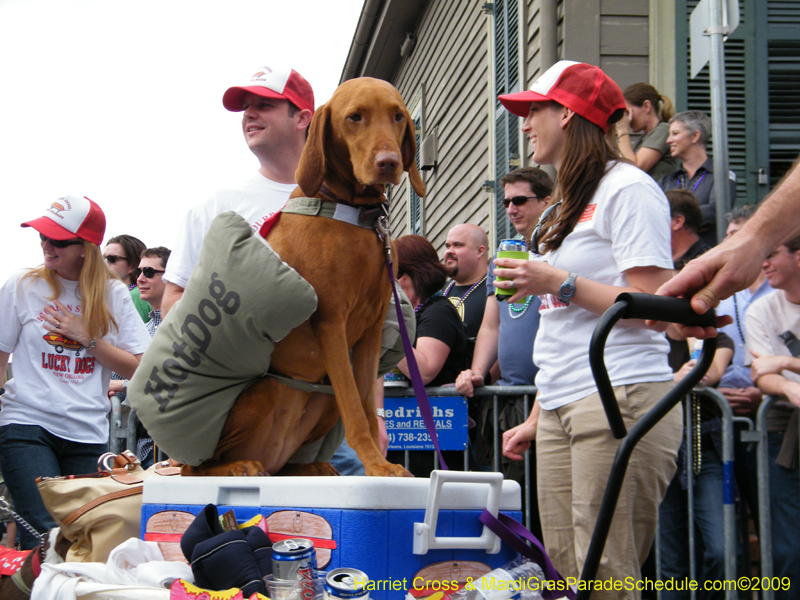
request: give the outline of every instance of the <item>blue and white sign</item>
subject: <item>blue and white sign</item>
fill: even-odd
[[[435,450],[427,431],[415,397],[385,397],[384,402],[386,427],[389,441],[389,450]],[[463,397],[431,397],[430,401],[440,448],[444,450],[465,450],[468,445],[468,419],[467,400]]]

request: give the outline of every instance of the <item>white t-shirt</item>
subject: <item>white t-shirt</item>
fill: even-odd
[[[21,280],[26,270],[14,274],[0,289],[0,350],[13,354],[13,378],[6,383],[0,413],[0,426],[11,424],[39,425],[54,435],[66,440],[87,443],[106,443],[109,431],[107,415],[111,407],[107,394],[112,371],[103,366],[80,344],[48,332],[43,326],[42,314],[53,291],[42,278]],[[117,280],[109,280],[105,299],[120,331],[112,327],[104,339],[112,345],[135,355],[143,353],[150,342],[150,337],[132,301],[126,285]],[[78,299],[78,282],[59,279],[64,291],[58,300],[75,314],[81,314],[81,305]]]
[[[753,350],[763,355],[774,356],[793,356],[786,345],[779,335],[787,331],[791,332],[800,339],[800,305],[789,302],[782,290],[776,290],[752,303],[749,307],[745,316],[747,344],[748,350]],[[789,380],[800,384],[800,375],[791,371],[782,371],[780,375]],[[752,361],[752,355],[748,352],[745,364],[749,365]]]
[[[185,289],[194,267],[198,264],[203,240],[214,218],[223,212],[234,211],[245,219],[257,232],[267,218],[282,208],[297,184],[280,184],[266,178],[259,171],[254,176],[233,187],[218,191],[204,202],[194,207],[186,214],[177,237],[175,247],[172,252],[163,279]]]
[[[540,258],[555,267],[578,274],[578,288],[582,277],[609,285],[624,287],[630,285],[622,271],[635,267],[653,266],[668,269],[673,268],[670,240],[670,215],[668,202],[664,194],[649,175],[632,165],[618,163],[609,169],[573,231],[567,236],[559,249]],[[541,319],[534,347],[533,361],[540,369],[536,377],[540,406],[551,411],[597,392],[588,357],[589,343],[600,317],[574,304],[563,305],[556,295],[541,296]],[[607,340],[604,360],[613,386],[672,380],[672,374],[667,361],[669,346],[664,335],[651,330],[629,327],[620,322],[613,328]]]

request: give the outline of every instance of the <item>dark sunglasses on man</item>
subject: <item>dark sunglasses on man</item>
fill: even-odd
[[[127,262],[127,258],[123,256],[117,255],[105,255],[104,258],[109,264],[115,264],[117,261],[122,260]]]
[[[145,267],[143,268],[136,268],[134,271],[135,278],[138,278],[142,274],[144,274],[145,278],[150,279],[154,278],[156,273],[165,273],[165,270],[157,270],[151,267]]]
[[[512,202],[515,206],[521,206],[527,203],[528,200],[533,199],[538,199],[538,196],[521,196],[523,195],[510,198],[503,198],[502,202],[505,208],[508,208]]]
[[[40,240],[43,242],[49,242],[53,247],[61,249],[74,245],[82,245],[84,240],[77,238],[66,240],[57,240],[49,238],[42,234],[40,234]]]

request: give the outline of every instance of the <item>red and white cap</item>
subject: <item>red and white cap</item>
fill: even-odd
[[[626,106],[622,92],[618,85],[598,67],[573,61],[563,60],[558,62],[542,74],[532,85],[530,90],[497,97],[503,106],[517,116],[526,117],[529,112],[529,104],[533,102],[554,101],[570,109],[606,131],[610,120],[617,111],[624,111]],[[621,114],[613,122],[621,118]]]
[[[65,240],[72,239],[77,237],[100,246],[103,240],[106,224],[105,215],[98,205],[93,201],[85,197],[73,196],[63,196],[52,203],[42,217],[21,224],[22,227],[32,227],[45,236],[55,240]]]
[[[223,105],[230,111],[236,112],[244,110],[243,101],[245,94],[252,93],[263,97],[285,99],[291,102],[301,110],[308,109],[313,113],[315,108],[313,91],[308,81],[293,69],[279,67],[273,68],[266,66],[261,66],[257,72],[253,74],[249,82],[243,86],[229,88],[223,96]]]

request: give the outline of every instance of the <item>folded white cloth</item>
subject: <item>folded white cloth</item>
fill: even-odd
[[[143,592],[147,590],[162,591],[169,587],[175,579],[182,578],[188,581],[195,581],[190,566],[180,562],[165,562],[157,543],[131,538],[116,548],[111,552],[107,563],[63,563],[56,565],[43,564],[41,575],[35,580],[30,600],[73,600],[102,592],[111,592],[115,590],[133,592],[134,587]],[[143,597],[126,595],[118,597]]]

